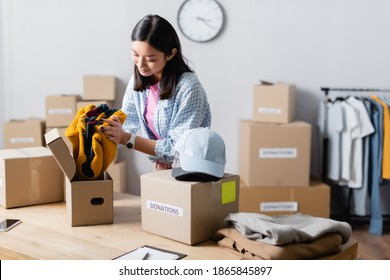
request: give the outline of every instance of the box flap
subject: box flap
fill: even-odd
[[[260,85],[274,85],[274,83],[267,81],[263,80],[259,80]]]
[[[64,141],[60,135],[58,129],[54,128],[45,134],[45,139],[47,144],[49,148],[52,152],[57,162],[69,180],[71,181],[74,177],[76,173],[76,165],[74,159],[70,153],[68,148]]]

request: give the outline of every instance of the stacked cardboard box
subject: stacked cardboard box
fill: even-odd
[[[325,217],[329,217],[329,207],[324,207],[322,212],[311,205],[330,205],[330,187],[324,184],[318,184],[310,180],[310,165],[311,135],[312,129],[311,124],[295,119],[296,105],[296,87],[292,84],[273,84],[264,82],[253,87],[253,105],[252,120],[240,120],[240,177],[242,182],[240,190],[243,194],[240,200],[240,211],[245,211],[275,214],[300,212]],[[306,197],[314,203],[306,206],[305,201],[297,199],[297,192],[300,197]],[[264,202],[268,203],[269,208],[264,208]],[[268,211],[263,209],[273,210]]]
[[[44,139],[45,122],[43,119],[35,118],[30,118],[26,119],[16,119],[10,120],[4,124],[4,130],[3,128],[4,136],[4,149],[15,149],[33,147],[45,146]]]

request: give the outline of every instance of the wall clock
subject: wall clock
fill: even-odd
[[[177,18],[179,27],[182,33],[189,39],[196,42],[207,42],[217,37],[220,33],[224,25],[224,15],[222,7],[216,0],[185,0],[179,9]]]

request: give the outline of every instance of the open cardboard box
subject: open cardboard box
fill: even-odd
[[[58,129],[54,128],[45,134],[46,143],[53,154],[57,162],[66,176],[66,206],[71,222],[72,226],[92,225],[113,223],[113,182],[109,174],[106,172],[101,180],[80,180],[76,174],[76,163],[63,139],[60,135]]]

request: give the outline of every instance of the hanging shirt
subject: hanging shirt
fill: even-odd
[[[358,133],[355,131],[359,129],[359,123],[358,114],[354,108],[344,100],[341,104],[343,109],[344,119],[344,123],[343,130],[341,134],[341,145],[342,149],[341,164],[341,179],[340,184],[347,185],[349,180],[351,179],[350,168],[351,163],[351,159],[352,143],[353,139],[357,137]]]
[[[327,123],[328,149],[327,175],[329,179],[336,181],[340,180],[341,176],[341,164],[340,166],[341,158],[341,133],[344,128],[344,120],[343,110],[341,105],[341,101],[336,100],[332,103],[328,101],[327,108]]]
[[[361,188],[363,184],[363,145],[362,138],[374,132],[374,128],[370,120],[370,118],[363,102],[352,96],[345,101],[349,104],[356,110],[359,124],[352,132],[353,133],[352,138],[350,168],[350,178],[348,182],[348,186],[354,188]]]
[[[383,139],[382,160],[382,178],[385,179],[390,179],[390,112],[388,107],[386,103],[383,101],[377,96],[371,96],[372,100],[373,99],[380,104],[383,108]]]

